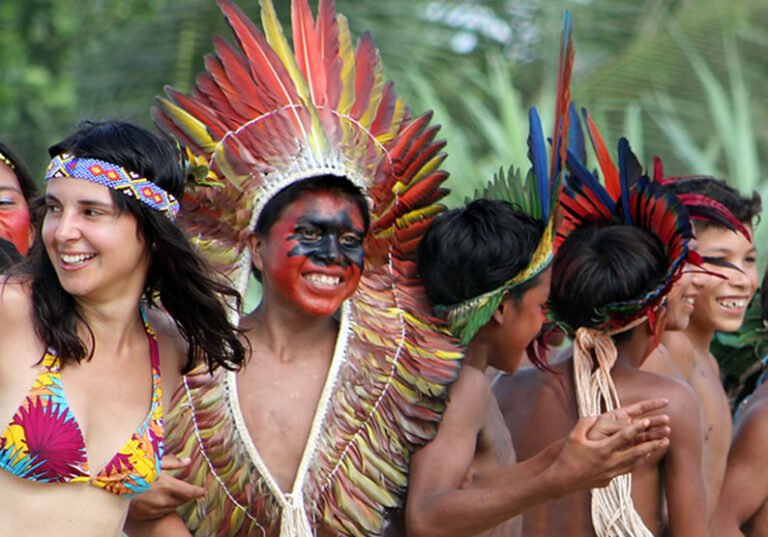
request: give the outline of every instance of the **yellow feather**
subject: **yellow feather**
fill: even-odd
[[[209,153],[215,149],[216,141],[212,138],[205,125],[190,114],[167,99],[159,98],[161,104],[168,114],[172,116],[181,129],[191,138],[204,150]]]
[[[411,180],[410,184],[414,185],[425,177],[430,174],[440,166],[446,157],[446,153],[439,153],[436,155],[425,164]]]
[[[329,145],[320,124],[318,115],[311,97],[310,89],[299,68],[294,55],[285,36],[271,0],[259,0],[261,8],[262,23],[266,40],[282,62],[286,70],[293,81],[297,91],[303,102],[294,104],[304,104],[311,116],[311,129],[308,135],[308,141],[314,153],[319,156],[324,154]]]
[[[395,138],[404,119],[407,108],[403,99],[398,97],[395,101],[395,108],[394,108],[391,126],[389,130],[376,136],[378,142],[385,145]]]
[[[346,17],[342,15],[337,15],[338,28],[339,34],[339,56],[342,62],[341,76],[342,90],[338,107],[339,112],[343,114],[348,114],[354,101],[355,97],[354,81],[355,77],[355,63],[354,50],[352,44],[351,35]]]
[[[409,212],[400,217],[396,221],[396,225],[398,228],[402,228],[422,219],[434,216],[443,211],[443,207],[436,204],[429,206],[420,208]]]
[[[375,119],[378,108],[382,98],[382,91],[385,79],[383,70],[379,61],[371,74],[371,78],[374,80],[370,95],[369,101],[364,112],[359,121],[361,125],[365,126],[368,129]],[[376,56],[379,57],[378,49],[376,49]]]
[[[289,75],[293,81],[301,98],[306,102],[311,102],[308,86],[295,60],[294,54],[287,41],[271,0],[260,0],[262,24],[264,29],[264,34],[268,43],[281,60]]]

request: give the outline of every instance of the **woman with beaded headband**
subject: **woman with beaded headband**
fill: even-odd
[[[0,238],[10,241],[22,256],[26,254],[32,242],[33,230],[30,221],[30,213],[29,208],[31,200],[37,195],[37,188],[26,165],[5,142],[0,141]]]
[[[172,145],[139,127],[120,122],[84,123],[74,134],[51,147],[44,197],[39,206],[37,240],[26,259],[4,278],[0,290],[0,413],[4,421],[0,429],[0,490],[4,491],[0,512],[4,535],[119,536],[131,497],[144,491],[158,478],[163,451],[163,415],[183,373],[202,363],[209,368],[235,368],[244,360],[245,350],[219,296],[237,297],[237,293],[211,279],[207,266],[192,250],[181,230],[174,223],[184,179]]]
[[[619,143],[619,167],[613,165],[592,122],[587,118],[588,130],[603,172],[605,187],[586,169],[580,140],[570,146],[568,157],[569,177],[560,199],[562,218],[556,237],[550,298],[551,316],[568,327],[574,338],[572,350],[551,366],[556,376],[531,369],[506,380],[505,400],[501,402],[519,457],[527,459],[571,428],[578,417],[594,415],[650,397],[667,397],[671,431],[668,448],[653,454],[627,475],[615,477],[607,487],[567,496],[527,511],[523,517],[523,535],[538,536],[581,535],[586,536],[659,535],[708,535],[703,485],[699,468],[701,458],[700,423],[689,418],[699,412],[695,397],[685,383],[638,370],[658,342],[666,320],[666,298],[687,259],[691,227],[682,203],[641,173],[641,169],[624,138]],[[664,499],[668,516],[666,527],[662,517]]]
[[[304,537],[312,535],[382,535],[391,509],[399,508],[407,485],[410,453],[432,437],[443,408],[446,387],[456,376],[461,355],[456,343],[432,316],[415,269],[415,248],[446,191],[440,187],[447,175],[438,168],[444,157],[428,114],[415,118],[384,77],[376,48],[366,33],[354,49],[345,17],[336,14],[332,1],[320,0],[316,20],[305,0],[292,2],[292,51],[270,1],[261,0],[263,33],[231,1],[220,0],[220,6],[235,35],[238,49],[219,39],[189,97],[170,89],[154,113],[157,123],[190,149],[192,163],[210,167],[206,183],[190,185],[185,198],[185,222],[198,247],[243,291],[252,272],[261,280],[263,297],[257,309],[240,321],[253,352],[247,367],[237,374],[196,372],[185,377],[185,390],[178,395],[168,440],[169,450],[192,461],[176,476],[206,488],[206,495],[178,510],[194,536],[273,535]],[[136,518],[158,516],[170,495],[161,490],[135,503]],[[137,525],[148,531],[179,522],[174,516]]]

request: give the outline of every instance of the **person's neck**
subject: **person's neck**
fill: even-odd
[[[713,327],[700,326],[692,320],[684,332],[689,339],[694,349],[697,354],[705,354],[709,353],[711,342],[715,332]]]
[[[259,345],[267,348],[281,361],[286,362],[294,360],[298,356],[303,355],[302,349],[315,348],[330,341],[335,342],[338,332],[338,322],[331,316],[322,316],[312,315],[290,305],[280,304],[267,299],[261,303],[251,316],[249,324],[259,331]]]
[[[490,351],[488,343],[476,335],[470,342],[466,349],[463,362],[463,366],[470,366],[484,373],[489,365],[489,361]]]
[[[642,325],[632,329],[628,337],[623,339],[620,343],[616,344],[617,350],[617,361],[616,365],[638,369],[656,346],[651,346],[653,335],[644,322]]]
[[[105,302],[77,300],[77,309],[87,325],[78,322],[78,334],[83,342],[90,348],[92,340],[98,342],[99,349],[107,349],[108,354],[117,356],[120,350],[130,345],[137,333],[144,333],[143,323],[139,311],[139,301],[134,297],[126,297],[121,299]]]

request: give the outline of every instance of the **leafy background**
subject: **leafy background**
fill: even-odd
[[[525,165],[526,109],[535,104],[548,124],[551,114],[559,34],[564,8],[573,11],[577,57],[573,88],[575,102],[589,108],[612,145],[620,135],[627,135],[642,161],[648,165],[655,154],[662,157],[668,174],[707,173],[724,178],[742,190],[758,190],[768,201],[768,182],[763,171],[768,143],[768,33],[768,3],[760,0],[474,0],[337,0],[337,9],[348,16],[355,35],[369,29],[379,45],[388,74],[417,113],[432,108],[448,142],[451,203],[458,203],[489,179],[500,166]],[[70,132],[79,119],[119,117],[150,125],[148,110],[166,83],[186,91],[202,67],[202,56],[211,50],[211,34],[230,35],[213,0],[2,0],[0,12],[0,135],[17,147],[40,176],[46,162],[46,147]],[[289,21],[289,0],[274,0],[283,21]],[[254,17],[258,16],[257,0],[240,0],[243,9]],[[768,225],[758,226],[758,245],[766,244]]]

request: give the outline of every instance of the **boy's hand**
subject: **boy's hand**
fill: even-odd
[[[128,517],[137,521],[157,519],[175,511],[177,507],[203,496],[207,491],[203,488],[168,475],[164,470],[173,470],[183,468],[190,464],[189,459],[182,459],[172,455],[165,455],[162,460],[162,467],[163,471],[149,490],[133,498],[130,503]]]

